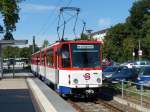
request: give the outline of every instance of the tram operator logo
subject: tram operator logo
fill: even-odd
[[[90,80],[90,74],[88,73],[87,73],[82,76],[86,79],[84,80]]]

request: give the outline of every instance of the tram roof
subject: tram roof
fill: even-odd
[[[47,47],[43,48],[40,50],[32,54],[33,55],[39,53],[41,52],[39,51],[44,51],[44,50],[57,45],[64,44],[76,44],[74,43],[78,44],[77,43],[82,44],[86,43],[85,44],[91,43],[92,44],[102,44],[102,42],[101,41],[91,40],[65,40],[63,41],[56,41],[56,42],[52,44]]]

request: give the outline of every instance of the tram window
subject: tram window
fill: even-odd
[[[62,67],[67,68],[65,67],[70,67],[70,62],[69,49],[69,45],[63,45],[62,48]]]
[[[44,56],[45,58],[44,52],[42,52],[42,65],[45,65]]]
[[[40,65],[40,58],[38,56],[37,61],[37,65]]]
[[[52,49],[48,51],[46,56],[47,62],[48,67],[49,66],[53,66],[53,50]]]

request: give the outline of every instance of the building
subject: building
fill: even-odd
[[[102,29],[104,30],[97,31],[90,34],[90,36],[99,41],[102,41],[103,43],[103,40],[107,33],[108,29]]]

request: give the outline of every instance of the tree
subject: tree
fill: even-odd
[[[141,49],[143,52],[143,58],[150,58],[150,19],[150,0],[138,0],[138,1],[134,3],[130,10],[130,14],[127,18],[125,23],[120,23],[114,26],[109,29],[105,39],[104,42],[104,50],[107,50],[109,55],[113,60],[117,61],[121,61],[131,60],[132,58],[132,52],[135,51],[137,52],[139,48],[138,44],[139,38],[141,41]],[[138,55],[138,53],[136,56],[137,59]],[[107,53],[105,52],[104,52],[105,54]]]
[[[32,53],[32,45],[29,45],[29,47],[25,47],[21,48],[17,47],[8,46],[3,49],[3,57],[6,58],[29,58],[30,60]],[[40,50],[39,49],[36,45],[35,50],[36,51]]]
[[[4,23],[5,29],[5,33],[6,31],[5,35],[6,39],[10,39],[6,37],[8,37],[13,34],[10,33],[15,30],[16,30],[16,24],[20,18],[19,17],[19,8],[18,3],[22,1],[23,0],[0,0],[0,12],[2,15]]]
[[[30,58],[30,57],[32,53],[32,49],[29,49],[29,47],[23,47],[25,48],[21,48],[20,57],[23,58]]]
[[[106,36],[104,40],[104,53],[107,58],[108,56],[112,59],[116,61],[122,61],[120,62],[124,61],[125,57],[124,56],[124,52],[123,54],[124,48],[125,46],[123,45],[124,41],[124,39],[128,38],[128,37],[130,34],[128,29],[128,25],[125,23],[120,23],[114,26],[109,29]]]
[[[5,36],[4,34],[4,39],[7,40],[14,40],[13,36],[11,32],[6,32]]]
[[[8,46],[4,48],[3,51],[3,57],[6,58],[19,58],[20,56],[20,49],[21,48],[17,47]],[[12,51],[13,51],[13,52],[12,53]]]
[[[132,54],[136,45],[137,45],[137,41],[134,39],[136,38],[128,37],[127,38],[123,40],[123,46],[122,53],[123,61],[126,60],[131,60],[133,56]]]
[[[83,33],[81,35],[81,40],[89,40],[89,36]]]
[[[90,38],[87,34],[83,33],[79,36],[81,37],[74,40],[90,40]],[[92,38],[91,37],[91,39],[92,39]]]
[[[126,23],[127,21],[129,28],[130,26],[130,29],[135,36],[136,34],[136,37],[141,38],[143,38],[143,35],[142,35],[140,30],[143,28],[144,24],[144,23],[146,20],[145,15],[150,15],[150,0],[138,0],[136,3],[135,1],[131,9],[130,10],[130,16],[127,18]]]
[[[48,40],[44,40],[42,47],[43,48],[48,47],[49,43]]]

